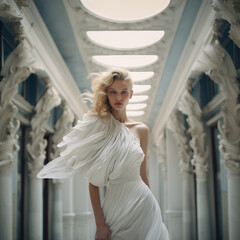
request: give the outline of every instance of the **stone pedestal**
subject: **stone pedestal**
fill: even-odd
[[[28,231],[28,240],[42,240],[43,238],[43,181],[42,179],[38,179],[34,177],[29,177],[29,206]]]
[[[55,180],[54,178],[53,183],[53,199],[52,218],[52,239],[55,240],[63,240],[63,215],[62,196],[62,181],[60,180]]]
[[[12,166],[9,165],[4,167],[0,167],[0,233],[1,239],[8,240],[12,240],[13,236],[12,235],[12,188]]]

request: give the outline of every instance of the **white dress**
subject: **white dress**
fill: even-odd
[[[167,229],[163,223],[159,206],[151,191],[148,187],[142,180],[140,176],[140,166],[144,158],[144,154],[140,146],[140,141],[125,125],[117,120],[110,113],[108,119],[101,121],[97,115],[91,114],[86,114],[82,121],[78,121],[77,125],[73,128],[71,132],[64,137],[62,142],[58,146],[64,148],[60,156],[47,164],[38,174],[38,178],[68,178],[79,172],[88,178],[89,182],[96,186],[101,186],[108,185],[102,208],[105,220],[111,232],[111,240],[165,240],[169,239]]]

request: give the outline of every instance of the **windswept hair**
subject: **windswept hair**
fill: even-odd
[[[97,73],[93,73],[88,76],[91,78],[93,78],[91,87],[93,91],[93,93],[89,93],[83,94],[88,97],[86,98],[91,101],[92,105],[92,110],[91,108],[90,113],[97,113],[99,117],[103,120],[104,119],[108,116],[108,113],[112,111],[112,107],[110,105],[107,95],[107,91],[109,86],[116,80],[123,80],[128,82],[130,86],[131,90],[133,86],[133,82],[128,71],[123,69],[110,69],[105,72]]]

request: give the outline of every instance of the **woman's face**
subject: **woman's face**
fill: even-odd
[[[107,94],[109,101],[110,104],[113,109],[117,111],[126,109],[126,107],[128,103],[128,101],[132,96],[133,91],[132,91],[128,82],[123,80],[116,80],[108,87]]]

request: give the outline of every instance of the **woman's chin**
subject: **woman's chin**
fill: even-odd
[[[115,110],[113,111],[123,111],[125,109],[123,105],[119,105],[121,106],[115,106],[111,107]]]

